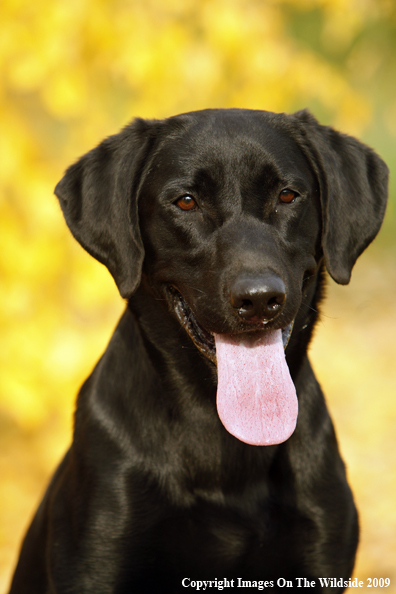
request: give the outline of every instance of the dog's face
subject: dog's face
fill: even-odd
[[[91,254],[107,265],[124,297],[130,297],[139,285],[168,307],[197,347],[218,369],[217,405],[220,418],[233,435],[250,444],[276,444],[288,438],[296,427],[297,400],[283,351],[297,315],[310,304],[306,294],[322,259],[334,281],[346,284],[356,259],[378,232],[383,217],[387,193],[387,168],[380,158],[360,142],[321,125],[306,112],[288,115],[246,110],[206,110],[151,123],[139,119],[116,136],[110,137],[70,168],[55,190],[72,233]]]
[[[172,122],[176,130],[160,143],[152,159],[139,192],[139,218],[145,256],[143,271],[149,286],[161,298],[166,297],[195,344],[208,357],[215,361],[214,334],[234,334],[282,329],[286,338],[300,306],[303,285],[315,272],[322,255],[321,244],[321,216],[318,183],[310,165],[297,143],[258,116],[225,113],[215,124],[211,119],[184,121],[180,128],[176,119]]]

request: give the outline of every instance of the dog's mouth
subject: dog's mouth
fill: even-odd
[[[204,329],[198,322],[191,309],[179,291],[172,286],[168,293],[174,310],[180,322],[198,349],[217,366],[217,408],[220,419],[226,429],[241,441],[253,445],[272,445],[281,443],[289,438],[296,426],[298,407],[296,392],[286,361],[284,352],[292,330],[293,322],[281,329],[255,329],[254,331],[231,334],[217,334]]]
[[[215,334],[207,330],[200,325],[181,293],[175,287],[171,285],[168,290],[172,305],[180,323],[186,331],[198,349],[210,360],[217,365],[216,354]],[[283,348],[286,349],[293,329],[294,320],[281,329]],[[262,335],[263,333],[263,326],[258,326],[254,329],[257,337]],[[250,329],[250,336],[254,333]],[[268,332],[264,328],[264,333]]]
[[[205,355],[216,365],[216,351],[214,335],[213,333],[205,329],[199,324],[187,303],[179,291],[171,285],[168,290],[174,310],[180,323],[184,328],[198,349]]]

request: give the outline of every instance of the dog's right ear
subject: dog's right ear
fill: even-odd
[[[122,297],[128,298],[139,285],[144,252],[138,222],[137,191],[142,172],[154,137],[154,122],[137,119],[118,134],[107,138],[97,147],[86,154],[76,163],[68,168],[64,176],[54,189],[59,201],[66,221],[73,235],[88,252],[106,266],[114,278]]]
[[[299,141],[317,176],[320,188],[320,195],[322,210],[322,244],[327,271],[337,283],[346,284],[350,281],[352,269],[357,259],[378,233],[385,213],[388,191],[388,168],[381,158],[371,149],[356,139],[326,126],[320,125],[317,121],[306,109],[290,116],[298,121],[301,135]]]

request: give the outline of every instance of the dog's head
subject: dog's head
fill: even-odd
[[[123,297],[130,297],[144,277],[145,285],[153,294],[166,301],[198,348],[212,361],[227,359],[244,337],[252,337],[269,350],[269,341],[281,336],[286,343],[301,303],[303,294],[324,258],[327,270],[337,283],[348,284],[355,260],[378,233],[385,211],[388,172],[385,164],[373,151],[355,139],[321,125],[306,111],[290,115],[248,110],[205,110],[158,121],[136,120],[120,133],[107,139],[69,168],[55,190],[72,233],[86,250],[109,268]],[[249,358],[242,365],[251,365]]]

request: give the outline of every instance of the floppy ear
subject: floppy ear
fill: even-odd
[[[338,132],[329,127],[320,125],[317,121],[306,109],[293,115],[298,121],[302,140],[303,148],[316,171],[320,185],[323,224],[322,243],[326,266],[329,273],[337,283],[345,284],[349,282],[352,269],[357,259],[379,231],[385,212],[387,196],[388,168],[381,158],[368,147],[354,138]]]
[[[86,154],[76,163],[68,168],[64,176],[54,189],[59,201],[66,221],[73,235],[88,252],[107,267],[114,278],[122,297],[128,298],[139,285],[144,252],[138,224],[137,191],[140,177],[153,135],[149,133],[151,123],[137,119],[118,134],[106,139],[97,147]]]

